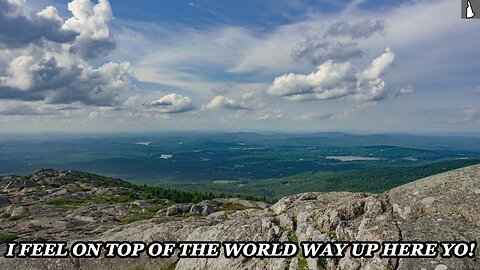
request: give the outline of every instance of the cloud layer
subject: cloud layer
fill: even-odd
[[[471,130],[478,124],[479,85],[476,74],[479,51],[473,44],[480,42],[475,24],[462,23],[455,11],[458,5],[449,0],[408,1],[377,8],[355,2],[338,4],[334,10],[323,10],[321,5],[300,0],[297,15],[282,22],[260,15],[261,27],[246,21],[227,22],[209,18],[210,23],[199,23],[194,16],[185,20],[167,16],[155,21],[118,13],[114,19],[111,4],[119,11],[139,6],[136,14],[151,12],[132,2],[99,0],[71,0],[68,4],[35,8],[44,3],[59,3],[52,0],[36,1],[0,0],[0,130],[14,129],[22,126],[76,128],[85,123],[92,129],[108,129],[118,123],[118,129],[203,128],[221,122],[221,128],[252,129],[262,120],[261,128],[298,130],[311,129],[373,129],[380,130],[424,128],[442,130],[450,125]],[[425,110],[434,112],[421,117],[416,112]],[[163,1],[156,1],[155,8],[165,7]],[[181,6],[178,1],[171,4],[174,9]],[[453,109],[442,112],[441,107]]]
[[[347,22],[339,22],[331,25],[328,30],[327,33],[332,36],[347,36],[353,39],[357,39],[361,38],[364,39],[369,37],[375,33],[383,31],[385,27],[385,22],[380,20],[373,22],[370,20],[364,20],[362,21],[353,23]]]

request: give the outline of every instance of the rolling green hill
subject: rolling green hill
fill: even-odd
[[[304,173],[289,177],[250,181],[224,181],[220,183],[215,181],[209,184],[184,183],[170,186],[185,190],[207,191],[216,193],[239,194],[246,194],[258,197],[265,197],[268,199],[274,199],[289,195],[305,192],[316,191],[320,192],[341,191],[380,193],[387,190],[428,176],[447,171],[480,163],[479,159],[456,159],[412,167],[389,167],[362,169],[358,170],[336,172],[330,171],[324,172]]]

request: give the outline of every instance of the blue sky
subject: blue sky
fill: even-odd
[[[85,0],[63,1],[38,1],[0,0],[1,13],[0,44],[0,127],[1,131],[70,131],[93,132],[189,130],[203,129],[216,130],[347,131],[378,132],[480,132],[480,66],[479,62],[480,20],[460,20],[460,4],[450,0],[426,1],[317,1],[305,0],[289,1],[267,0],[237,1],[230,0],[172,1],[91,1]]]

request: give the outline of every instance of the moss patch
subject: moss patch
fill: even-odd
[[[221,211],[240,211],[248,209],[257,209],[253,207],[248,207],[237,203],[233,203],[229,202],[230,203],[223,204],[220,208]]]
[[[15,234],[6,234],[4,235],[0,235],[0,244],[1,244],[5,243],[10,242],[18,238],[19,237]]]

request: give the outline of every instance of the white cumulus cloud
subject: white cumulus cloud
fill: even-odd
[[[389,66],[393,63],[395,55],[388,47],[380,56],[373,60],[369,66],[364,70],[359,72],[351,62],[337,62],[330,60],[318,66],[317,71],[306,75],[302,74],[289,73],[275,78],[273,82],[269,87],[268,92],[273,95],[286,97],[292,100],[312,100],[310,99],[323,100],[336,99],[345,97],[357,100],[369,101],[383,98],[385,90],[385,83],[381,77]]]
[[[180,113],[194,110],[195,107],[191,99],[188,97],[173,93],[166,95],[157,100],[151,102],[148,106],[159,108],[160,112],[165,113]]]
[[[37,42],[43,40],[62,43],[72,42],[78,36],[78,32],[64,28],[64,22],[58,14],[57,10],[54,6],[49,6],[38,12],[30,12],[25,1],[18,1],[0,0],[0,47],[15,48],[22,47],[32,42]]]
[[[89,0],[74,0],[68,4],[68,10],[72,12],[72,17],[65,21],[64,28],[79,33],[79,35],[76,39],[74,44],[70,49],[71,51],[79,54],[85,58],[95,58],[106,54],[116,47],[116,42],[110,34],[108,23],[113,19],[112,10],[108,0],[101,0],[95,5]]]
[[[131,89],[130,80],[133,71],[128,63],[108,62],[102,65],[100,57],[110,52],[115,46],[115,42],[109,30],[108,23],[113,19],[111,7],[107,0],[101,0],[95,4],[88,0],[73,0],[68,5],[68,10],[72,13],[71,17],[65,20],[61,17],[55,7],[49,6],[38,12],[34,12],[28,5],[26,1],[18,1],[0,0],[0,24],[9,26],[0,28],[0,48],[4,48],[0,53],[0,99],[5,99],[29,101],[41,101],[52,104],[68,104],[79,102],[87,105],[102,106],[119,106],[122,102],[121,94],[124,90]],[[89,60],[95,60],[96,68],[91,64]]]
[[[248,107],[243,102],[239,102],[234,99],[221,95],[217,95],[207,104],[203,106],[202,107],[203,110],[215,110],[223,108],[223,109],[236,110],[248,110]]]

